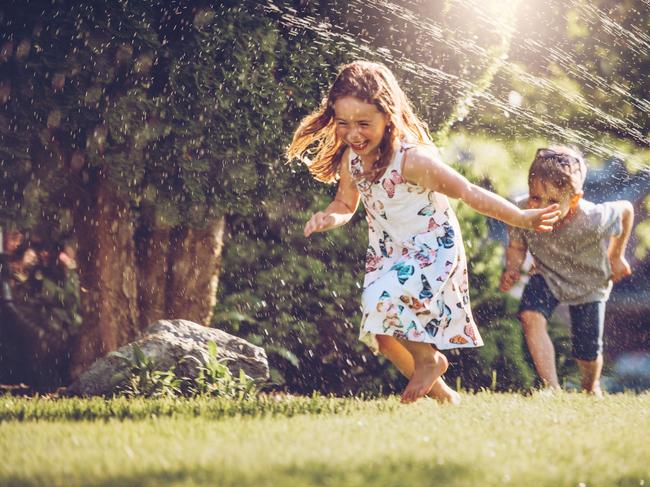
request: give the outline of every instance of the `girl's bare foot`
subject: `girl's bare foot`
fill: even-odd
[[[431,389],[427,395],[429,397],[436,400],[441,403],[449,403],[455,405],[461,404],[461,399],[460,395],[446,384],[442,378],[439,379],[435,381]]]
[[[402,403],[409,403],[413,402],[429,393],[437,379],[447,370],[448,362],[445,356],[436,350],[430,348],[430,353],[423,354],[421,357],[415,357],[415,370],[401,397]]]

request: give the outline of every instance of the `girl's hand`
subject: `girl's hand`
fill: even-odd
[[[321,211],[314,214],[306,224],[304,228],[304,236],[309,237],[312,233],[317,232],[321,232],[327,230],[335,225],[335,218],[331,214]]]
[[[611,278],[613,281],[615,283],[628,276],[631,275],[631,268],[624,256],[618,257],[610,257],[610,265],[612,273]]]
[[[539,232],[549,232],[553,230],[555,224],[559,219],[561,212],[557,203],[541,209],[528,209],[522,210],[524,219],[524,223],[523,227],[527,228],[531,228]]]
[[[509,291],[513,286],[520,278],[520,272],[517,270],[511,270],[505,269],[501,277],[499,289],[503,292]]]

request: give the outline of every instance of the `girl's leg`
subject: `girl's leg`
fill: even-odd
[[[521,312],[519,316],[523,327],[527,345],[533,359],[538,374],[547,387],[560,389],[555,362],[555,352],[553,344],[547,332],[547,321],[543,314],[535,311],[527,310]]]
[[[414,362],[414,370],[406,387],[402,395],[402,403],[408,403],[413,402],[429,393],[435,383],[447,369],[448,363],[445,356],[429,344],[404,340],[398,340],[407,350],[412,355]]]
[[[406,378],[411,379],[415,368],[413,356],[398,340],[391,336],[387,335],[377,335],[377,340],[379,344],[379,351],[395,365],[395,366]],[[427,395],[441,402],[449,402],[455,404],[460,403],[460,397],[458,393],[449,387],[440,376],[434,383],[431,389]]]

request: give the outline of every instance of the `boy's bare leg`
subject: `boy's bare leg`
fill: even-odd
[[[581,373],[583,390],[597,396],[602,396],[602,393],[600,385],[600,380],[603,364],[603,357],[600,353],[594,361],[576,360],[579,366]]]
[[[377,335],[377,339],[379,344],[379,349],[382,354],[392,362],[395,366],[406,378],[410,379],[413,374],[415,368],[413,356],[399,341],[391,336],[385,335]],[[461,400],[460,395],[446,384],[440,376],[434,383],[431,389],[427,395],[441,402],[449,402],[453,404],[459,404]]]
[[[410,403],[428,394],[431,390],[435,381],[447,370],[448,364],[446,357],[428,343],[414,342],[398,339],[401,344],[408,350],[413,357],[414,363],[414,371],[402,395],[402,403]]]
[[[547,331],[547,320],[541,313],[534,311],[527,310],[520,313],[520,319],[523,327],[527,345],[532,357],[538,374],[545,385],[550,388],[560,388],[556,370],[555,359],[555,352],[553,344]]]

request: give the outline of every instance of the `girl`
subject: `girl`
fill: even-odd
[[[325,209],[314,214],[304,226],[305,236],[339,227],[351,219],[361,198],[366,210],[369,232],[360,339],[385,356],[410,380],[402,395],[402,402],[408,403],[428,394],[442,401],[458,402],[459,397],[441,378],[449,364],[440,349],[479,347],[483,344],[470,311],[466,261],[458,223],[447,197],[460,198],[477,211],[517,227],[549,232],[558,217],[557,204],[541,209],[520,209],[503,198],[473,184],[442,162],[428,135],[427,127],[414,113],[408,100],[390,70],[381,64],[359,61],[343,66],[321,106],[302,121],[287,152],[288,157],[304,159],[315,179],[330,183],[338,180],[338,190],[334,199]]]

